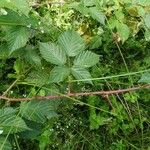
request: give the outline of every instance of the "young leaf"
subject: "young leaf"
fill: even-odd
[[[6,38],[8,41],[9,48],[11,52],[11,53],[16,50],[20,48],[25,46],[29,38],[29,30],[28,32],[27,28],[23,27],[20,27],[17,26],[9,28],[9,30],[7,32]]]
[[[2,0],[0,3],[0,8],[3,7],[11,9],[15,11],[20,11],[27,16],[30,10],[30,8],[28,4],[27,0]]]
[[[65,77],[66,79],[70,73],[70,72],[69,68],[68,68],[64,66],[60,67],[59,65],[58,67],[54,67],[50,73],[50,79],[49,80],[50,82],[54,82],[58,83],[59,82],[64,81]]]
[[[90,7],[89,9],[91,17],[99,22],[104,25],[105,25],[105,16],[100,10],[99,11],[97,7]]]
[[[62,49],[59,48],[56,44],[49,42],[47,43],[40,43],[40,51],[42,56],[46,61],[56,65],[64,65],[66,61],[66,56]]]
[[[64,51],[66,51],[67,55],[70,56],[75,56],[79,54],[79,53],[85,49],[85,43],[84,41],[78,33],[74,31],[69,31],[71,30],[67,31],[63,33],[59,36],[58,41],[59,45],[61,46]]]
[[[87,70],[83,68],[73,67],[72,69],[71,67],[71,72],[74,77],[78,80],[87,79],[91,79],[92,78],[88,70]],[[83,82],[88,83],[92,84],[92,81],[88,80]]]
[[[96,54],[89,51],[85,51],[81,53],[76,57],[76,59],[74,61],[74,65],[81,68],[87,68],[92,66],[99,62],[99,56]]]

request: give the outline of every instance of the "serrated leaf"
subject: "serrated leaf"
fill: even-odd
[[[29,31],[26,29],[28,28],[22,27],[15,26],[17,27],[12,27],[7,30],[6,40],[7,38],[9,48],[11,53],[16,50],[20,48],[25,46],[29,38]]]
[[[59,82],[64,81],[64,79],[65,79],[69,76],[70,72],[69,68],[65,67],[66,66],[62,66],[60,67],[59,65],[58,67],[54,67],[50,73],[50,76],[49,80],[50,82],[54,82],[58,83]]]
[[[86,68],[94,66],[95,64],[99,62],[99,56],[96,54],[89,51],[85,51],[81,53],[76,57],[76,59],[74,61],[74,65],[81,68]]]
[[[3,134],[11,133],[15,133],[20,132],[25,130],[29,130],[29,129],[26,125],[23,119],[20,117],[16,115],[16,110],[15,110],[12,108],[3,108],[5,109],[0,109],[0,129],[2,129],[4,133]]]
[[[72,69],[71,67],[71,71],[72,75],[76,78],[74,79],[81,80],[82,80],[82,78],[85,83],[89,83],[92,84],[92,81],[88,80],[86,81],[83,79],[92,79],[91,75],[88,70],[87,70],[84,68],[73,67]]]
[[[34,101],[26,102],[21,103],[20,110],[21,111],[21,115],[28,120],[34,121],[39,123],[43,123],[48,119],[52,119],[50,118],[55,117],[57,116],[56,109],[59,103],[57,102],[59,101],[54,101],[46,100],[42,101],[32,100]]]
[[[19,11],[24,14],[27,15],[28,15],[28,14],[30,10],[29,4],[28,4],[27,0],[1,0],[0,4],[0,8],[3,7],[4,8],[8,8],[15,11]]]
[[[148,72],[144,74],[143,74],[140,80],[138,81],[141,83],[146,83],[150,84],[150,73]]]
[[[3,150],[12,150],[12,147],[10,143],[6,138],[7,137],[0,136],[0,149]]]
[[[60,47],[56,45],[56,44],[48,42],[49,43],[42,43],[38,44],[40,45],[40,52],[42,56],[46,61],[56,65],[64,65],[66,62],[66,56],[62,49],[58,48]]]
[[[100,11],[97,7],[90,7],[89,10],[90,12],[90,16],[94,19],[101,23],[101,24],[105,25],[105,17],[104,13]]]
[[[67,54],[69,56],[75,56],[79,54],[79,53],[85,49],[85,43],[81,36],[76,32],[74,31],[69,31],[71,30],[67,31],[63,33],[59,36],[58,41],[59,44],[62,48]]]

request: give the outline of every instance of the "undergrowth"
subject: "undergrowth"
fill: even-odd
[[[0,2],[0,109],[0,150],[8,150],[12,149],[25,150],[57,150],[131,150],[150,150],[150,134],[150,96],[149,92],[150,76],[150,51],[149,47],[150,35],[150,1],[143,0],[83,0],[79,1],[73,0],[52,1],[44,0],[40,1],[34,0],[4,0]],[[102,94],[93,94],[93,92],[102,92]],[[126,92],[119,92],[125,88]],[[83,96],[86,92],[87,96]]]

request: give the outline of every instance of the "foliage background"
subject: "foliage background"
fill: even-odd
[[[0,95],[4,95],[17,98],[23,97],[44,96],[64,94],[71,90],[71,92],[86,92],[104,90],[122,89],[150,83],[150,51],[149,47],[150,35],[150,2],[146,0],[83,0],[79,1],[71,0],[66,1],[30,0],[4,0],[0,2],[0,33],[1,37],[0,42]],[[150,111],[149,106],[150,100],[149,89],[139,90],[139,91],[122,94],[112,95],[108,97],[96,96],[69,98],[65,98],[47,101],[13,102],[6,101],[2,99],[0,101],[0,149],[4,150],[15,149],[38,149],[42,150],[47,149],[59,149],[64,150],[69,149],[105,149],[116,150],[137,149],[150,150],[150,132],[149,128],[150,122]]]

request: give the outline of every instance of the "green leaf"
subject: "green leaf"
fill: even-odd
[[[120,9],[114,12],[116,19],[120,21],[121,23],[124,19],[124,17],[125,17],[123,12],[122,9]]]
[[[91,67],[98,63],[99,61],[99,56],[96,54],[89,51],[85,51],[83,52],[78,55],[74,61],[74,65],[81,68],[86,68]]]
[[[62,48],[67,54],[69,56],[75,56],[79,54],[79,53],[85,49],[85,43],[81,36],[76,32],[74,31],[69,31],[71,30],[67,31],[63,33],[59,36],[58,41],[59,44]]]
[[[49,75],[49,71],[51,71],[46,68],[45,70],[42,69],[34,70],[30,73],[29,73],[27,78],[24,80],[28,83],[29,83],[41,86],[48,83]]]
[[[92,6],[96,4],[96,1],[94,0],[83,0],[84,6]]]
[[[33,65],[34,64],[37,66],[41,66],[41,59],[37,52],[33,47],[29,46],[25,48],[25,52],[24,56],[25,60],[29,62],[29,63]]]
[[[50,143],[50,139],[49,139],[52,133],[52,131],[50,130],[45,130],[38,138],[39,142],[39,146],[40,150],[45,150],[48,144],[49,146]]]
[[[150,1],[148,0],[133,0],[133,4],[136,4],[146,6],[150,5]]]
[[[100,115],[101,114],[97,115],[95,111],[95,115],[93,112],[92,116],[91,114],[89,118],[90,124],[90,129],[92,130],[97,129],[101,126],[109,123],[110,121],[111,123],[111,118],[107,118]]]
[[[3,8],[7,8],[11,9],[15,11],[19,11],[27,16],[30,10],[29,4],[28,4],[27,0],[1,0],[0,4],[0,8],[3,7]]]
[[[69,5],[70,7],[71,8],[75,9],[75,10],[80,12],[81,14],[85,15],[85,16],[89,14],[89,9],[86,7],[81,3],[77,2],[74,2]]]
[[[20,15],[17,13],[13,11],[9,10],[7,10],[7,15],[0,15],[0,25],[16,26],[26,26],[31,27],[29,26],[34,27],[36,27],[38,24],[38,19],[36,17],[28,16],[28,17],[22,14],[23,15]]]
[[[6,40],[7,38],[9,48],[11,53],[16,50],[20,48],[25,46],[29,38],[29,31],[26,29],[28,28],[22,27],[15,26],[17,27],[12,27],[7,30]]]
[[[3,150],[12,150],[12,147],[10,143],[7,139],[6,137],[0,136],[0,149]]]
[[[0,59],[5,59],[9,58],[10,51],[8,47],[8,45],[4,44],[0,46]]]
[[[52,82],[58,82],[56,83],[63,81],[65,80],[63,79],[65,79],[69,76],[70,72],[69,68],[65,67],[66,66],[62,66],[60,67],[59,65],[58,67],[54,67],[50,73],[50,77],[49,81]]]
[[[150,41],[150,30],[146,30],[144,34],[146,41]]]
[[[116,19],[113,15],[108,21],[109,28],[112,30],[117,26],[118,22],[118,20],[116,20]]]
[[[22,116],[27,119],[33,121],[40,123],[44,123],[47,119],[52,119],[50,118],[55,117],[57,116],[56,109],[58,105],[58,101],[46,100],[42,101],[32,100],[34,101],[26,102],[21,103],[20,109],[21,113]]]
[[[72,69],[71,67],[71,72],[74,77],[78,80],[87,79],[92,79],[91,75],[90,75],[89,71],[84,68],[73,67]],[[88,80],[83,82],[88,83],[92,84],[92,81]]]
[[[100,36],[94,36],[91,41],[89,47],[89,49],[95,49],[99,48],[102,44],[102,40]]]
[[[64,65],[66,62],[66,56],[62,49],[61,49],[56,45],[53,43],[47,42],[49,43],[40,43],[40,51],[42,56],[46,61],[56,65]]]
[[[147,27],[148,28],[150,29],[150,14],[146,14],[144,18],[145,24]]]
[[[128,26],[126,24],[120,23],[119,24],[119,20],[116,26],[118,32],[121,39],[123,43],[128,39],[130,34],[130,30]]]
[[[91,17],[99,22],[104,25],[105,25],[105,15],[96,7],[90,7],[89,9],[90,15]]]
[[[31,130],[27,130],[22,132],[18,134],[20,138],[27,139],[34,139],[38,137],[41,133],[43,130],[42,131],[43,127],[43,124],[28,120],[25,120],[25,121],[27,125]]]
[[[16,61],[14,63],[13,69],[15,70],[15,74],[19,75],[17,76],[21,75],[24,69],[24,64],[22,60],[20,59],[16,59]]]
[[[140,80],[138,81],[141,83],[146,83],[150,84],[150,73],[148,72],[144,74],[143,74]]]
[[[20,132],[25,130],[29,130],[29,129],[26,125],[23,119],[16,115],[16,110],[13,109],[13,108],[7,107],[9,108],[0,109],[0,129],[4,131],[3,132],[4,134],[11,133],[15,133]]]

